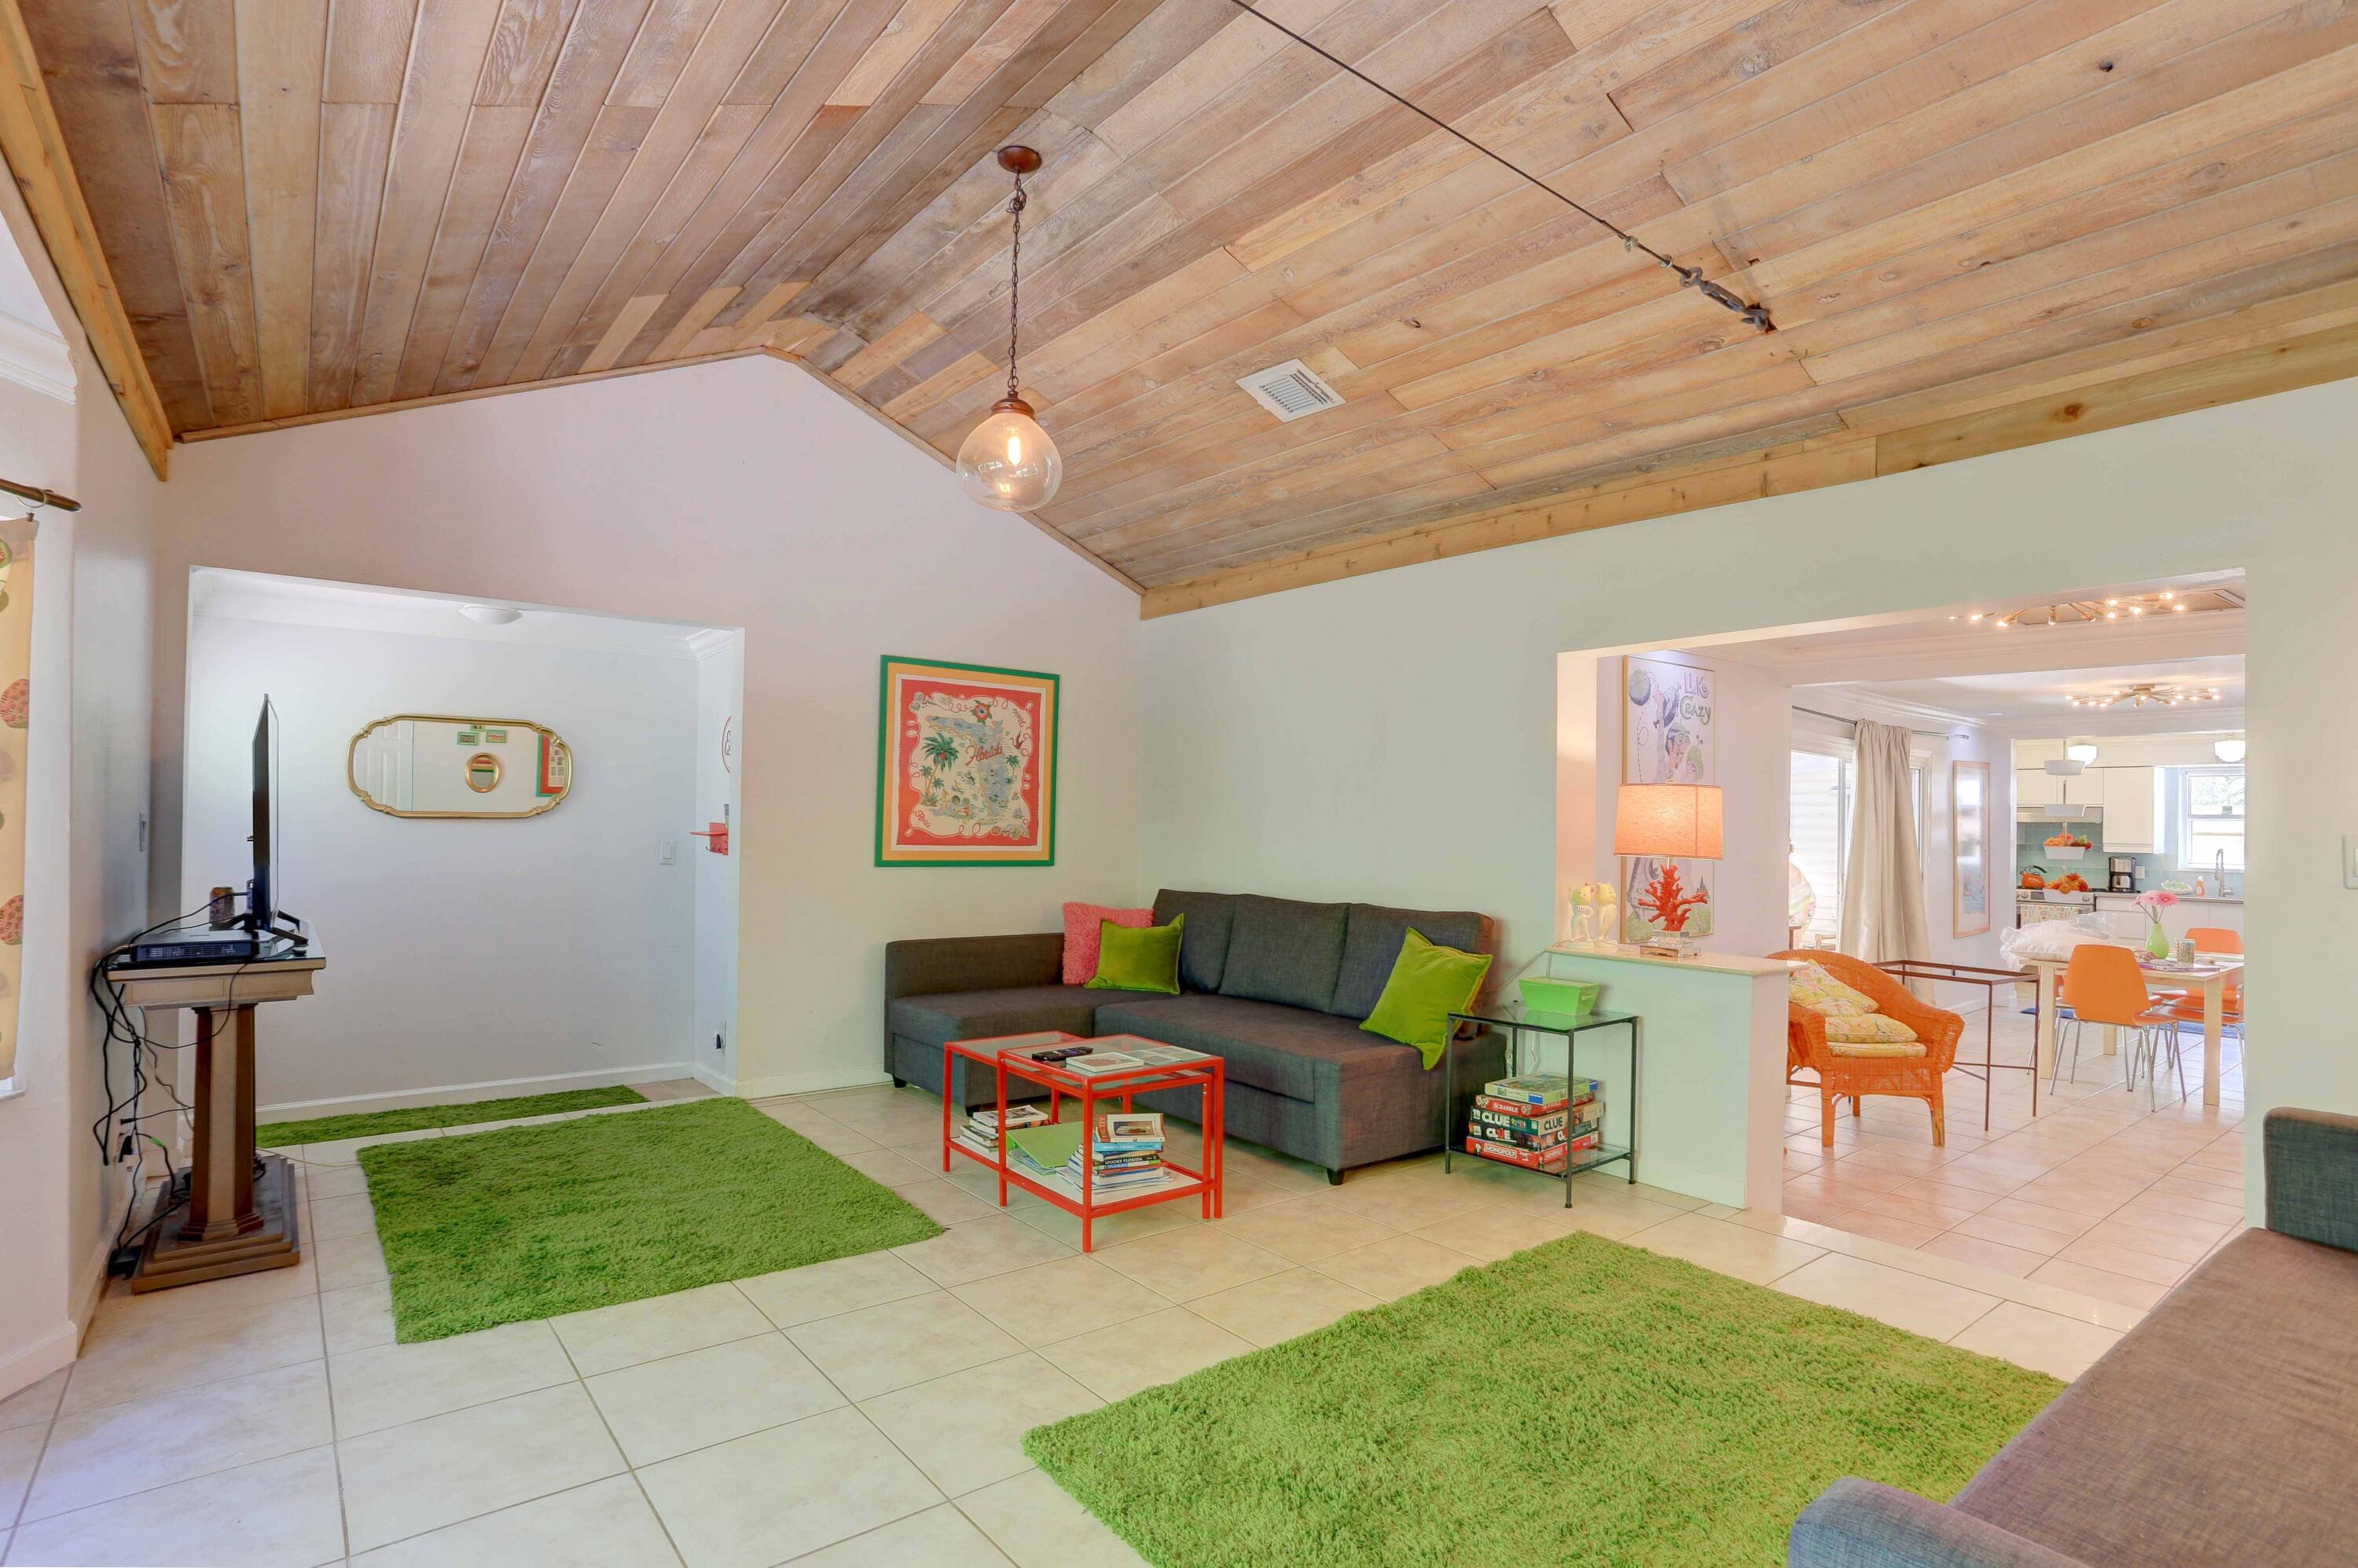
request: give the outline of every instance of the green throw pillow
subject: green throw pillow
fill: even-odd
[[[1473,954],[1433,944],[1412,927],[1406,932],[1401,953],[1374,1010],[1360,1026],[1364,1030],[1416,1047],[1427,1071],[1438,1065],[1453,1027],[1447,1014],[1466,1010],[1471,1004],[1494,959],[1487,954]]]
[[[1101,943],[1098,972],[1085,983],[1087,989],[1120,989],[1176,995],[1180,992],[1178,970],[1184,917],[1182,914],[1165,926],[1140,928],[1122,927],[1109,920],[1100,923]]]

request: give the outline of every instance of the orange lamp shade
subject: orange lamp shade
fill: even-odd
[[[1724,845],[1722,795],[1719,786],[1660,784],[1626,784],[1619,785],[1613,849],[1617,856],[1715,860],[1722,858]]]

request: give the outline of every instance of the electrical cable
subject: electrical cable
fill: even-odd
[[[1231,0],[1234,5],[1343,71],[1380,92],[1477,153],[1557,200],[1621,240],[1625,248],[1640,254],[1677,276],[1682,287],[1691,287],[1716,304],[1735,313],[1765,333],[1776,330],[1767,306],[1747,300],[1704,276],[1699,268],[1684,266],[1616,223],[1341,59],[1256,7],[1249,0]]]

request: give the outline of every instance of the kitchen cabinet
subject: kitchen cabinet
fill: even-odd
[[[2196,926],[2243,931],[2243,905],[2239,903],[2198,902],[2189,898],[2161,911],[2163,929],[2173,944]],[[2131,895],[2101,893],[2096,895],[2096,912],[2121,939],[2141,945],[2148,929],[2148,918]]]
[[[2089,770],[2082,777],[2098,779],[2101,795],[2092,789],[2087,799],[2104,807],[2100,847],[2106,852],[2157,852],[2158,846],[2158,769],[2150,767],[2112,767]]]
[[[2038,768],[2026,769],[2017,768],[2016,773],[2016,793],[2017,807],[2036,807],[2061,801],[2061,778]]]

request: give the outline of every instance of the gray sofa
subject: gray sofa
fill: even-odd
[[[2264,1122],[2266,1228],[2244,1231],[2210,1257],[2007,1445],[1946,1506],[1855,1477],[1839,1481],[1802,1513],[1790,1532],[1789,1563],[1796,1568],[2124,1568],[2343,1565],[2358,1561],[2358,1117],[2279,1108]]]
[[[1060,983],[1061,934],[901,941],[886,946],[884,1062],[892,1080],[941,1093],[945,1043],[1055,1029],[1084,1037],[1127,1033],[1206,1052],[1226,1062],[1226,1130],[1325,1167],[1334,1183],[1348,1169],[1437,1147],[1480,1082],[1505,1071],[1504,1039],[1491,1031],[1455,1043],[1459,1106],[1444,1108],[1443,1071],[1423,1069],[1418,1051],[1359,1029],[1379,997],[1409,928],[1441,945],[1497,954],[1494,923],[1467,912],[1412,911],[1361,903],[1314,903],[1249,895],[1162,891],[1153,903],[1157,925],[1184,914],[1179,996],[1067,987]],[[963,1108],[993,1098],[990,1075],[961,1065],[946,1093]],[[1192,1119],[1199,1113],[1197,1093],[1141,1098],[1149,1106]]]

